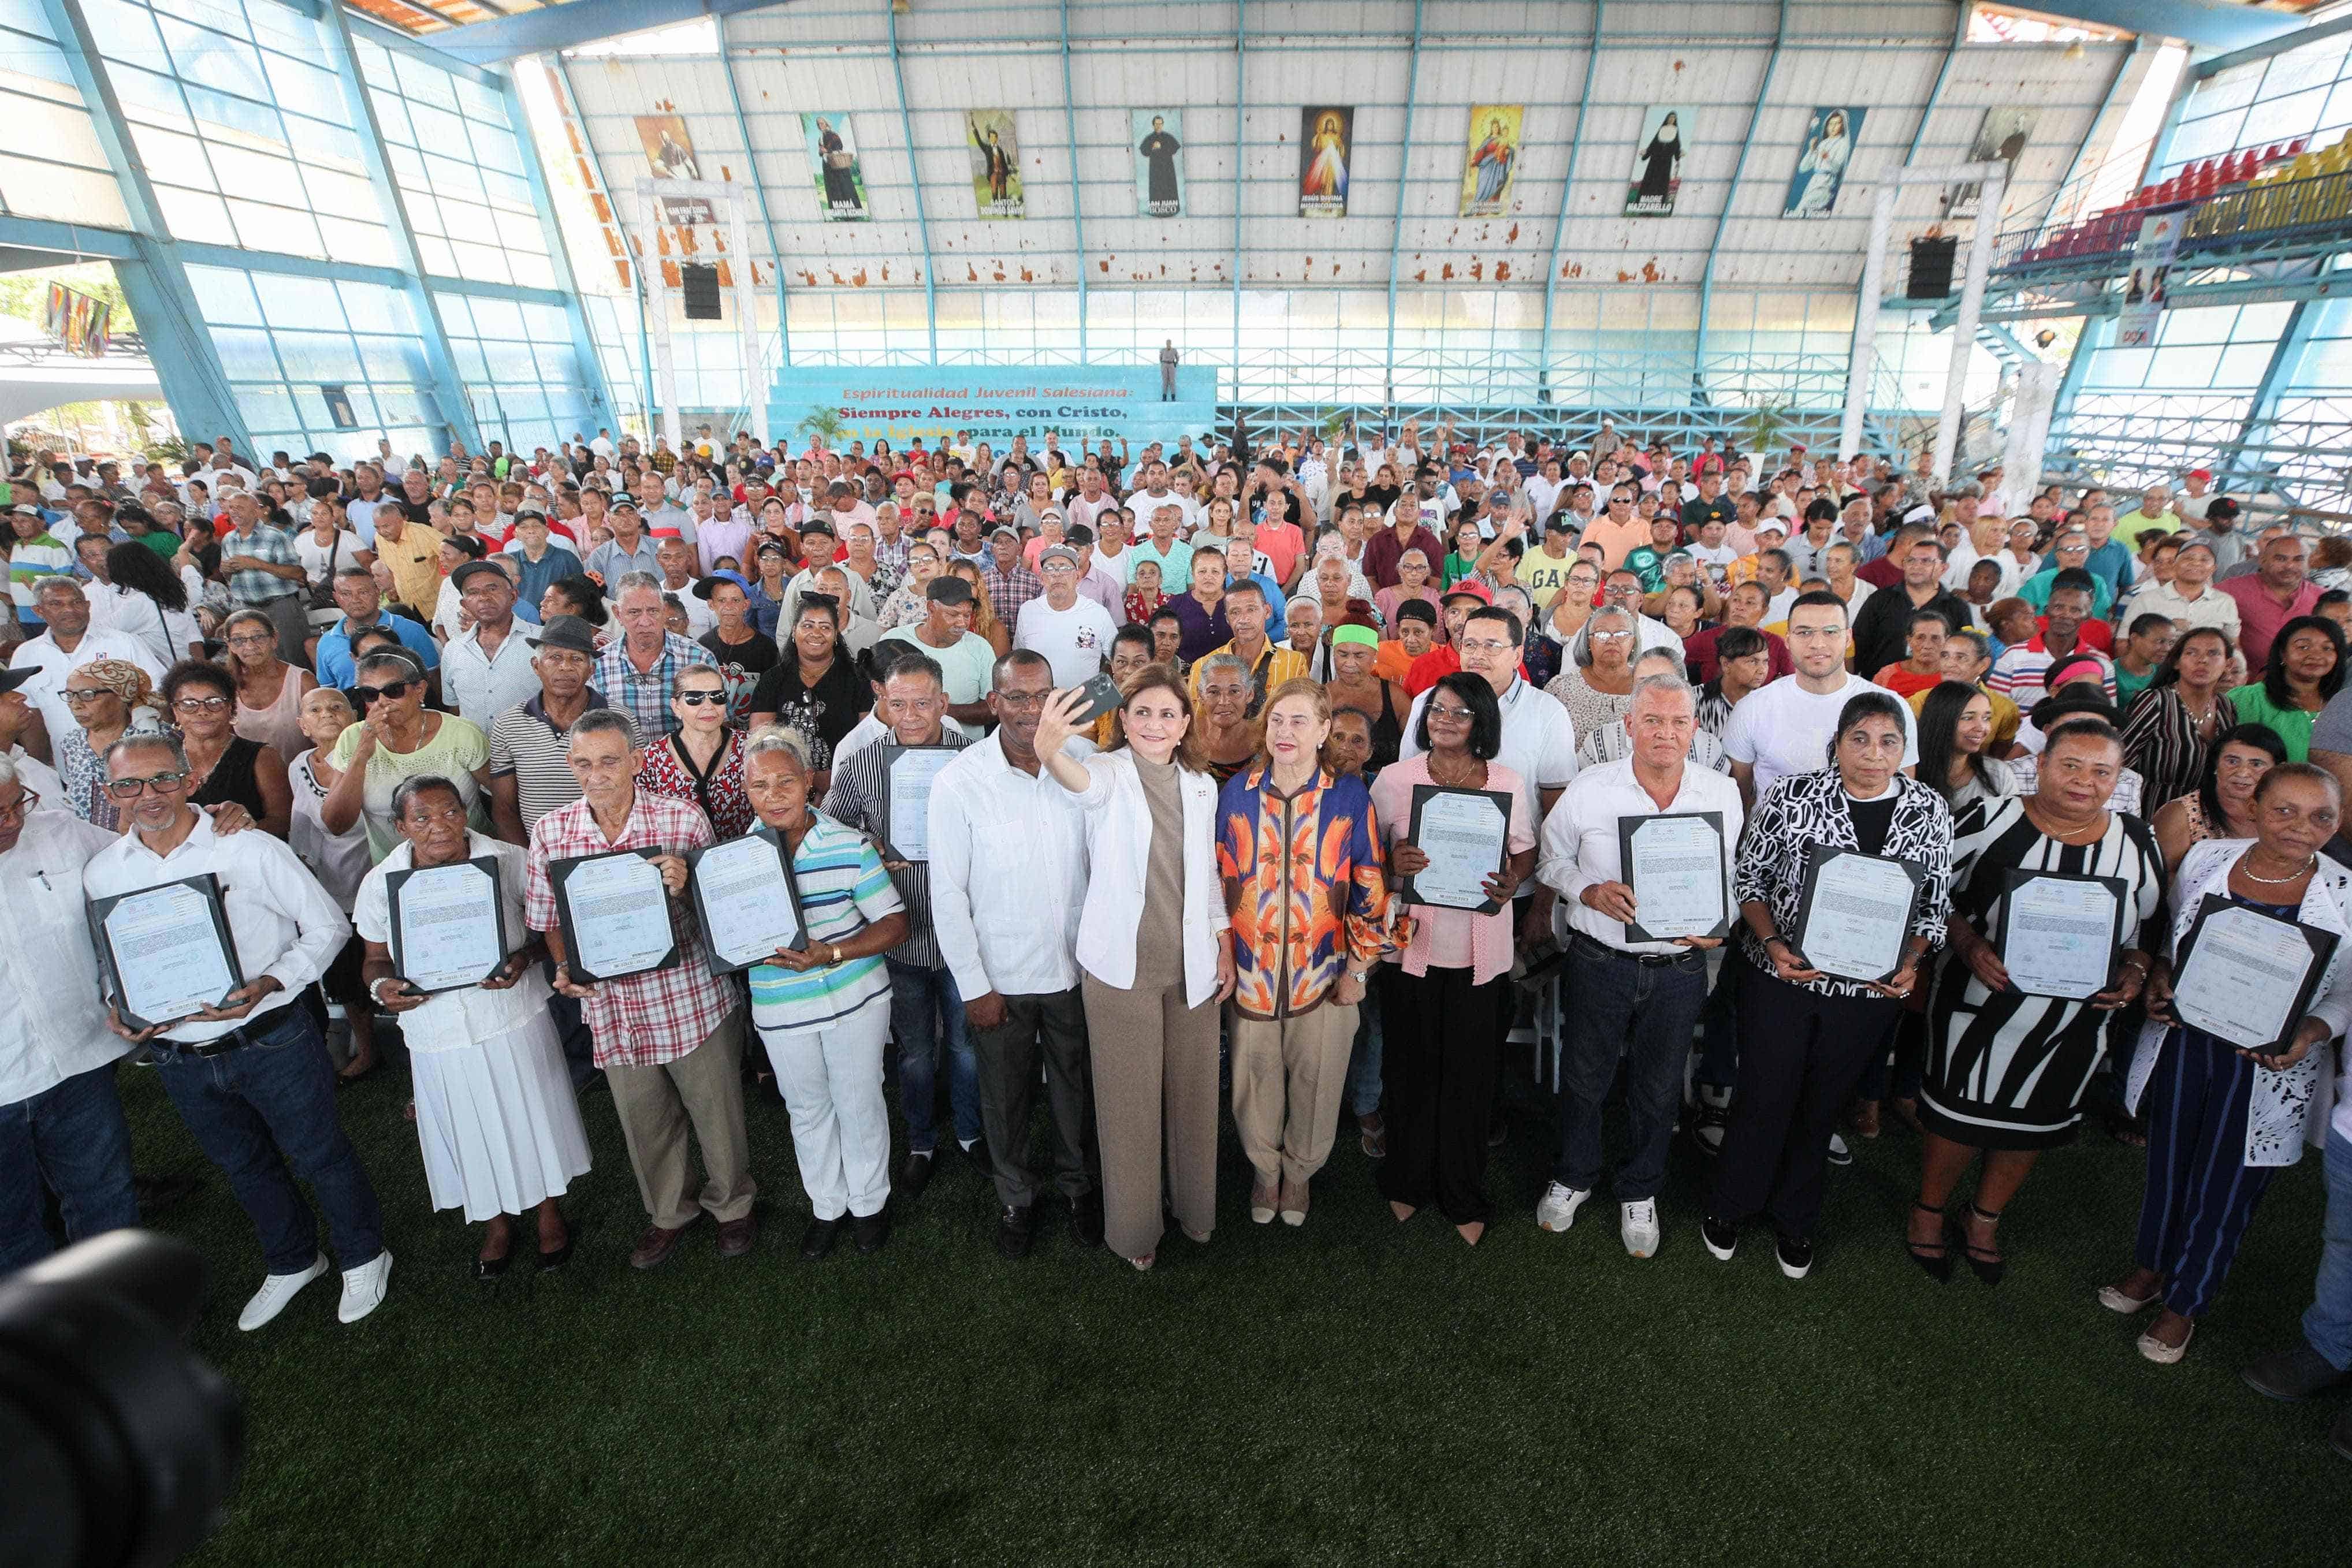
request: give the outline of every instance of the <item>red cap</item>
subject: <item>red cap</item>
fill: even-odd
[[[1485,583],[1475,579],[1464,579],[1444,591],[1440,601],[1459,595],[1473,597],[1482,603],[1491,605],[1493,601],[1492,592]]]
[[[2213,476],[2210,471],[2201,467],[2189,471],[2186,477],[2202,482],[2210,483]]]

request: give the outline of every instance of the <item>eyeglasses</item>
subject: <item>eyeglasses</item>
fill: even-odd
[[[151,789],[159,794],[167,792],[190,778],[188,771],[182,770],[144,777],[134,777],[110,780],[105,786],[108,794],[116,799],[128,800],[138,797],[143,790]]]
[[[18,800],[14,805],[0,805],[0,822],[21,821],[39,804],[40,797],[32,791],[21,789]]]
[[[1453,722],[1470,722],[1475,716],[1474,711],[1465,706],[1432,704],[1426,710],[1426,716],[1431,719]]]
[[[107,688],[68,689],[62,694],[63,699],[68,706],[78,706],[103,696],[119,695]]]
[[[1459,640],[1456,644],[1458,651],[1465,653],[1474,652],[1493,653],[1512,651],[1517,645],[1509,642],[1494,640]]]
[[[1613,643],[1633,640],[1637,633],[1625,631],[1604,632],[1597,632],[1591,633],[1591,641]]]
[[[711,705],[724,706],[728,699],[725,692],[703,691],[677,693],[676,701],[686,706],[698,707]]]
[[[193,714],[216,714],[226,710],[231,705],[231,699],[213,695],[212,697],[184,697],[174,700],[172,705],[175,712]]]

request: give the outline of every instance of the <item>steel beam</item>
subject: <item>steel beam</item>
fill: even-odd
[[[1927,124],[1937,109],[1953,66],[1966,43],[1969,26],[1973,12],[1973,4],[1961,4],[1957,8],[1958,13],[1952,43],[1943,57],[1926,105],[1916,126],[1902,163],[1908,164],[1918,156]]]
[[[937,334],[936,283],[915,140],[912,131],[898,39],[896,0],[880,0],[885,11],[887,30],[888,56],[897,94],[898,106],[914,201],[919,245],[922,252],[929,362],[936,366],[939,362]]]
[[[613,407],[608,382],[591,331],[536,144],[517,85],[509,74],[499,78],[501,99],[514,134],[557,284],[563,297],[563,308],[588,392],[594,406],[609,411]],[[608,415],[617,426],[617,413]]]
[[[1705,363],[1716,273],[1721,241],[1729,223],[1732,204],[1739,193],[1741,179],[1753,147],[1756,131],[1777,75],[1788,33],[1789,0],[1779,0],[1775,38],[1763,78],[1755,98],[1734,170],[1717,219],[1702,277],[1693,374],[1693,393],[1703,402],[1706,395],[1704,375],[1698,367]]]
[[[605,175],[587,120],[563,57],[559,53],[548,57],[568,109],[568,118],[578,125],[583,154],[598,188],[604,193],[610,216],[609,226],[620,243],[639,312],[640,369],[644,378],[642,408],[646,421],[648,444],[653,439],[656,403],[654,396],[652,360],[646,318],[649,299],[654,297],[645,279],[646,258],[632,250],[628,230],[622,222],[614,189]],[[651,265],[660,265],[656,255]]]
[[[1061,63],[1065,99],[1066,131],[1069,148],[1075,237],[1077,257],[1078,361],[1082,365],[1087,361],[1088,290],[1082,193],[1071,60],[1068,0],[1060,0],[1061,22]]]
[[[752,144],[728,43],[725,15],[713,15],[721,68],[727,83],[730,106],[745,151],[750,178],[759,207],[759,212],[770,246],[779,317],[779,365],[791,364],[785,268],[778,230],[765,197],[764,183],[760,173],[757,152]]]
[[[476,66],[490,66],[525,55],[558,52],[604,38],[687,22],[707,15],[715,16],[769,7],[780,0],[575,0],[420,37],[418,46]]]
[[[1592,0],[1594,9],[1591,40],[1581,92],[1547,262],[1546,285],[1538,371],[1538,399],[1549,399],[1552,340],[1561,242],[1569,218],[1572,192],[1579,171],[1601,47],[1607,0]]]
[[[1234,144],[1233,197],[1234,205],[1231,274],[1232,299],[1232,345],[1231,361],[1237,420],[1242,401],[1242,294],[1244,240],[1244,163],[1246,102],[1247,0],[1236,0],[1235,61],[1236,66],[1235,127]]]
[[[443,409],[443,424],[473,453],[485,449],[473,408],[472,394],[459,371],[438,306],[426,281],[421,253],[382,137],[373,100],[364,79],[340,4],[325,5],[319,22],[343,89],[346,104],[372,183],[375,185],[393,248],[396,269],[403,275],[403,291],[408,297]]]
[[[1384,402],[1393,405],[1398,273],[1413,136],[1425,0],[1414,0],[1411,58],[1397,188],[1397,205],[1388,264],[1386,347],[1383,359]]]

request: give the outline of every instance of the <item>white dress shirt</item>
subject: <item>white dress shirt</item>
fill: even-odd
[[[101,659],[121,659],[138,665],[159,688],[166,668],[139,637],[115,631],[103,630],[93,624],[70,653],[58,647],[49,632],[18,644],[9,661],[11,668],[37,667],[41,673],[18,689],[42,715],[52,740],[80,727],[63,698],[63,683],[73,670]]]
[[[513,622],[494,655],[485,655],[480,648],[478,628],[470,628],[444,645],[440,664],[444,695],[460,716],[488,734],[497,716],[539,694],[541,684],[532,664],[533,647],[523,639],[524,623]]]
[[[1587,887],[1623,880],[1618,826],[1622,819],[1704,812],[1720,813],[1724,833],[1727,912],[1738,918],[1728,883],[1731,861],[1745,819],[1738,786],[1725,775],[1685,763],[1675,794],[1663,810],[1635,778],[1631,758],[1586,768],[1571,782],[1544,822],[1536,877],[1561,895],[1557,910],[1570,928],[1617,951],[1637,954],[1674,954],[1688,951],[1675,943],[1629,941],[1624,925],[1581,903]]]
[[[84,913],[83,873],[88,862],[117,841],[115,836],[46,802],[28,816],[15,847],[0,854],[0,903],[10,911],[8,939],[0,942],[0,1104],[20,1103],[72,1076],[112,1062],[132,1048],[109,1029],[96,958]]]
[[[1083,821],[1067,808],[1068,793],[1042,768],[1034,777],[1008,763],[997,734],[971,746],[936,777],[929,799],[930,894],[933,933],[961,995],[1039,996],[1066,992],[1080,981],[1075,951],[1087,882],[1088,857]],[[1082,759],[1095,749],[1090,742],[1073,737],[1064,754]]]
[[[257,831],[221,839],[207,815],[198,811],[189,835],[167,855],[157,855],[136,831],[120,836],[87,863],[83,891],[93,900],[207,873],[216,878],[240,971],[247,985],[267,976],[278,980],[281,988],[265,997],[243,1020],[184,1020],[163,1032],[164,1040],[191,1044],[216,1039],[297,1000],[302,988],[322,976],[351,935],[344,914],[285,842]]]
[[[1509,691],[1499,699],[1503,720],[1501,747],[1495,760],[1518,773],[1533,791],[1561,789],[1578,775],[1579,768],[1575,727],[1564,705],[1516,676]],[[1418,743],[1422,716],[1434,685],[1416,697],[1404,725],[1400,758],[1418,757],[1423,749]],[[1540,794],[1534,802],[1540,810]]]

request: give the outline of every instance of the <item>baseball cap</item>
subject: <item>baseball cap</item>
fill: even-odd
[[[975,598],[971,585],[961,577],[942,572],[925,586],[925,596],[928,601],[951,605],[971,603]]]
[[[1038,559],[1040,567],[1047,560],[1058,559],[1066,562],[1074,569],[1079,564],[1076,551],[1064,544],[1054,544],[1040,552]]]
[[[751,587],[750,581],[738,572],[722,569],[712,572],[692,585],[691,591],[695,597],[707,602],[712,598],[716,589],[721,582],[731,582],[748,593]]]
[[[469,580],[486,573],[493,574],[511,583],[512,580],[506,577],[505,570],[495,561],[487,559],[472,559],[462,564],[450,574],[450,581],[462,592]]]
[[[989,537],[992,539],[999,538],[1009,538],[1018,543],[1021,537],[1019,531],[1010,525],[1001,525],[991,532]]]
[[[598,653],[593,629],[585,620],[571,615],[556,615],[547,619],[534,636],[526,632],[526,641],[538,647],[551,647],[576,652],[593,656]]]
[[[1492,592],[1484,583],[1472,579],[1465,579],[1447,589],[1442,597],[1442,601],[1450,601],[1453,597],[1463,596],[1470,597],[1483,604],[1490,604],[1494,601]]]
[[[2202,482],[2210,483],[2213,476],[2209,469],[2200,467],[2188,471],[2186,477]]]

